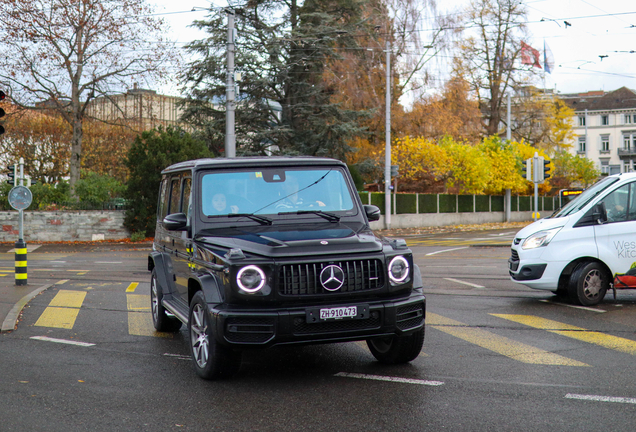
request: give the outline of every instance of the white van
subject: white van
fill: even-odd
[[[594,305],[602,301],[608,289],[636,288],[636,173],[624,173],[606,177],[585,191],[549,217],[537,221],[519,231],[512,242],[512,255],[509,261],[509,271],[512,281],[537,289],[549,290],[559,295],[569,295],[577,304]]]

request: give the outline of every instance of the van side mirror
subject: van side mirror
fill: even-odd
[[[371,221],[377,221],[379,220],[381,215],[381,211],[377,206],[373,205],[363,205],[368,220]]]
[[[177,231],[185,229],[187,225],[187,216],[183,213],[175,213],[166,216],[163,220],[163,224],[164,228],[170,231]]]

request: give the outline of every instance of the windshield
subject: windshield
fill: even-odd
[[[617,177],[606,177],[583,192],[552,215],[553,218],[562,217],[575,213],[582,209],[584,207],[595,197],[620,179]]]
[[[227,172],[212,172],[202,176],[202,211],[205,216],[259,215],[298,214],[308,214],[342,212],[354,213],[354,202],[343,172],[337,168],[307,168],[298,169],[276,168],[257,170],[247,170]]]

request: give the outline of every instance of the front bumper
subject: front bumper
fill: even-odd
[[[408,298],[396,300],[366,301],[343,304],[320,305],[320,308],[328,308],[363,304],[369,308],[365,318],[353,319],[346,318],[310,323],[307,319],[307,311],[317,307],[310,307],[249,310],[218,309],[211,307],[211,316],[215,331],[217,342],[226,345],[237,347],[264,347],[288,344],[303,344],[352,341],[365,339],[378,336],[397,335],[411,332],[424,328],[426,301],[420,290],[414,290]]]

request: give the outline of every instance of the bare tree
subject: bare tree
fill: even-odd
[[[0,68],[0,85],[6,87],[13,103],[23,108],[57,111],[72,129],[70,148],[70,184],[73,195],[75,182],[80,178],[82,150],[83,122],[87,116],[87,107],[94,98],[104,97],[125,91],[139,81],[152,85],[167,74],[178,58],[173,45],[164,40],[162,31],[163,21],[151,15],[152,10],[141,0],[0,0],[0,41],[6,59],[12,59]]]
[[[459,55],[455,63],[456,72],[466,77],[476,95],[484,117],[484,128],[487,135],[492,135],[498,133],[502,116],[502,108],[506,92],[511,88],[519,88],[531,75],[532,66],[522,66],[517,61],[520,56],[522,39],[526,36],[526,11],[522,0],[472,0],[466,15],[466,28],[467,36],[459,42]]]

